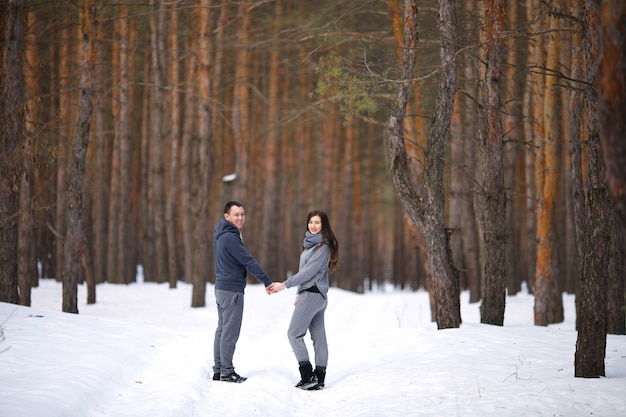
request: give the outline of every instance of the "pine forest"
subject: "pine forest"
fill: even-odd
[[[480,302],[482,322],[502,325],[505,297],[526,289],[535,295],[535,325],[563,321],[562,292],[576,293],[580,329],[585,329],[591,352],[602,350],[603,333],[625,334],[626,75],[626,7],[623,0],[330,0],[308,1],[286,0],[7,0],[0,3],[0,301],[29,305],[31,290],[43,277],[63,281],[63,311],[76,313],[76,284],[88,284],[90,304],[97,302],[97,283],[126,284],[134,282],[140,268],[145,281],[167,283],[174,289],[179,281],[193,284],[192,308],[206,306],[206,283],[214,282],[213,231],[228,200],[242,201],[248,218],[242,231],[246,247],[276,282],[297,271],[308,211],[326,210],[340,246],[339,264],[330,285],[359,293],[381,286],[430,291],[433,320],[442,328],[460,326],[459,291],[469,291],[471,302]],[[600,364],[587,370],[581,363],[577,376],[604,372]]]

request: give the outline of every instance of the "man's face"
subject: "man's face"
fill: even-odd
[[[236,206],[232,206],[229,211],[229,212],[224,214],[224,218],[232,224],[238,229],[242,228],[245,222],[245,211],[243,207]]]

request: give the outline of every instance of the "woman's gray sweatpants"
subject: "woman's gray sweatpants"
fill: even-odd
[[[296,304],[288,331],[288,338],[294,353],[299,363],[310,361],[304,338],[308,329],[311,335],[315,356],[315,365],[319,367],[326,367],[328,360],[328,349],[325,329],[324,316],[327,305],[327,299],[318,293],[308,292],[305,291],[299,294],[298,300]]]
[[[236,292],[215,289],[215,293],[218,315],[218,325],[215,333],[214,348],[214,373],[220,373],[223,377],[234,372],[233,358],[236,344],[239,337],[242,323],[244,303],[244,294]]]

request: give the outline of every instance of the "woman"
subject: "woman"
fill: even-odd
[[[329,276],[336,268],[338,260],[338,243],[330,226],[327,214],[320,210],[312,210],[307,217],[307,230],[305,234],[298,272],[282,283],[274,283],[272,290],[276,292],[292,287],[297,286],[298,290],[295,306],[288,332],[288,338],[299,365],[301,380],[296,384],[297,388],[308,390],[318,390],[324,387],[325,378],[328,359],[328,351],[324,320],[324,316],[327,305],[327,294],[329,286]],[[312,367],[304,340],[307,330],[309,331],[313,342],[315,357],[315,371]]]

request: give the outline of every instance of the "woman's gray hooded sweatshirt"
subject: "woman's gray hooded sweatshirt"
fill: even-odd
[[[321,233],[313,234],[307,230],[303,244],[304,249],[300,256],[299,271],[284,282],[285,286],[289,288],[297,285],[299,293],[315,285],[324,298],[326,298],[329,286],[329,265],[331,253],[329,245],[322,241],[323,237]]]

